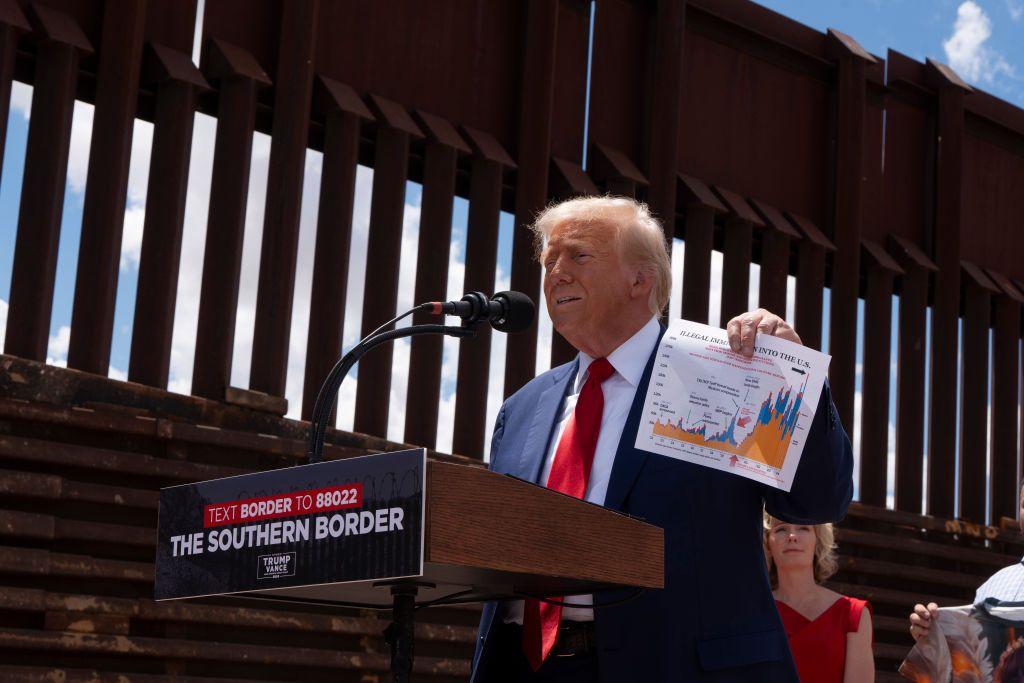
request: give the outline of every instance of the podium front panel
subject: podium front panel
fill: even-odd
[[[162,489],[160,499],[155,585],[156,600],[342,584],[423,576],[424,558],[426,449],[414,449],[287,468]]]

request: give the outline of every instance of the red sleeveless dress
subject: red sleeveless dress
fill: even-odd
[[[781,601],[776,602],[789,642],[801,683],[842,683],[844,677],[847,635],[858,630],[863,609],[871,607],[867,601],[842,596],[813,621],[808,619]]]

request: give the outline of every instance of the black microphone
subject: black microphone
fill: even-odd
[[[525,294],[515,291],[498,292],[490,299],[481,292],[470,292],[457,301],[441,302],[430,302],[430,312],[435,315],[457,315],[469,324],[473,324],[486,321],[496,330],[508,333],[514,333],[528,329],[533,322],[535,314],[534,302]]]

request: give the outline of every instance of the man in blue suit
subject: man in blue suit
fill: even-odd
[[[843,518],[853,490],[851,445],[838,419],[826,384],[789,494],[748,479],[633,448],[657,345],[665,328],[658,322],[670,292],[670,263],[661,227],[642,204],[623,198],[595,197],[571,200],[547,209],[533,226],[544,271],[544,294],[554,327],[580,352],[575,360],[538,376],[506,401],[498,415],[491,443],[491,468],[642,518],[665,529],[665,588],[623,602],[620,595],[566,597],[564,607],[532,600],[486,604],[481,621],[472,675],[473,683],[553,681],[587,682],[664,681],[797,683],[797,676],[771,592],[763,552],[762,510],[793,523],[833,522]],[[777,315],[759,309],[733,319],[727,326],[732,350],[751,355],[757,333],[800,341],[795,331]]]

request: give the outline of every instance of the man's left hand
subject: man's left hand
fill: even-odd
[[[767,334],[788,340],[802,345],[802,341],[792,326],[779,316],[764,309],[757,309],[732,318],[726,327],[731,350],[752,358],[757,334]]]

